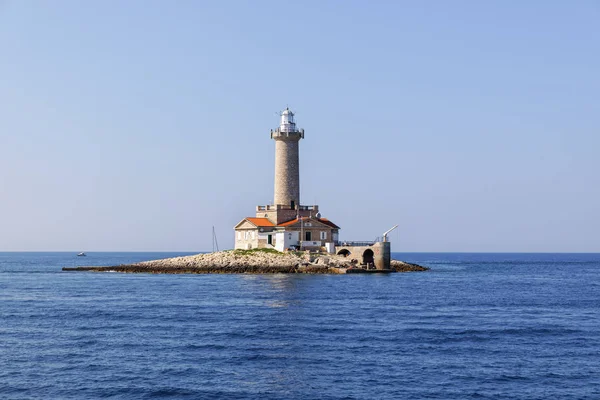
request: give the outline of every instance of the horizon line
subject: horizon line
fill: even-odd
[[[600,251],[516,251],[391,251],[391,253],[416,254],[499,254],[600,254]],[[195,254],[206,253],[211,253],[214,251],[182,250],[93,250],[91,251],[84,251],[84,253],[191,253]],[[0,253],[79,253],[82,251],[72,250],[0,250]],[[222,249],[218,252],[233,250],[235,249]]]

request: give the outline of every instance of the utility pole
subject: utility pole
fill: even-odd
[[[299,240],[300,246],[300,250],[302,250],[303,237],[303,221],[302,217],[299,217],[301,224],[300,241]]]

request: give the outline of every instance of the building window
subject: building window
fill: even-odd
[[[240,240],[242,239],[242,234],[239,230],[237,233],[237,239]]]
[[[305,241],[312,241],[312,235],[311,231],[306,231],[305,234]]]
[[[327,232],[325,231],[321,231],[320,234],[320,239],[322,240],[326,240],[327,238]]]
[[[255,231],[252,231],[251,234],[251,238],[254,239],[255,239]]]

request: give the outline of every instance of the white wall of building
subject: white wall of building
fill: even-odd
[[[235,232],[235,249],[241,249],[246,250],[256,248],[258,247],[258,236],[256,231],[252,230],[239,230]]]
[[[276,243],[275,246],[277,250],[282,252],[286,249],[292,246],[298,246],[299,232],[277,232],[275,236]]]
[[[335,244],[332,242],[326,242],[325,245],[327,253],[331,254],[335,254]]]

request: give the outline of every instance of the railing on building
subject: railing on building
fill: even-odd
[[[318,247],[322,246],[322,245],[321,241],[299,241],[299,248],[312,247]]]
[[[318,206],[316,205],[311,205],[309,206],[305,205],[302,205],[298,206],[298,209],[302,211],[318,211]]]
[[[276,137],[288,137],[293,136],[300,135],[300,138],[304,138],[304,129],[297,129],[291,130],[276,128],[278,129],[272,130],[271,131],[271,138]]]
[[[257,211],[266,211],[287,210],[291,210],[312,211],[318,211],[318,205],[309,205],[311,206],[302,205],[293,207],[290,205],[284,205],[278,204],[280,205],[261,205],[257,206]]]
[[[266,205],[262,206],[260,205],[258,206],[257,207],[257,211],[267,211],[286,210],[291,210],[296,209],[291,207],[291,205]]]
[[[341,247],[350,246],[348,247],[363,246],[372,246],[377,242],[375,241],[334,241],[335,245]]]

